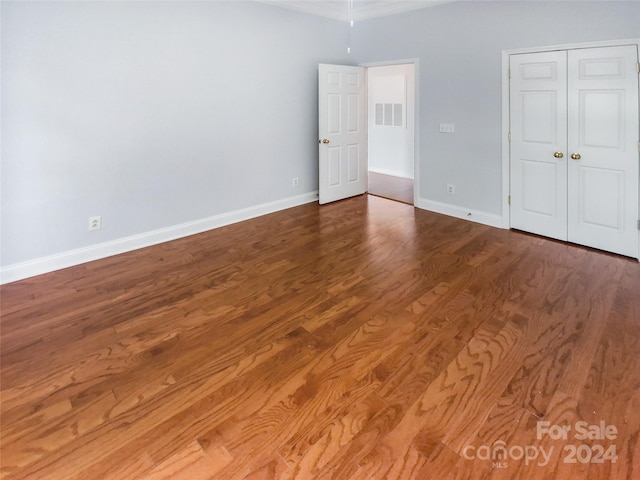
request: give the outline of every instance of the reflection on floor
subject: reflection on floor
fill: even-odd
[[[413,184],[413,180],[406,178],[387,175],[372,172],[368,172],[368,178],[369,182],[368,193],[374,195],[414,205]]]

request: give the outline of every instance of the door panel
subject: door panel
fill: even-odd
[[[581,126],[580,136],[582,146],[611,148],[619,150],[624,145],[624,106],[625,98],[624,91],[586,91],[580,93],[579,105],[584,120]]]
[[[568,239],[573,242],[633,257],[638,257],[638,233],[637,229],[638,211],[638,93],[637,50],[635,46],[622,46],[572,50],[568,51],[568,154],[578,154],[579,158],[568,160]]]
[[[567,240],[567,217],[566,200],[567,182],[566,133],[566,52],[546,52],[523,55],[512,55],[510,59],[511,82],[510,89],[511,119],[511,227],[563,240]],[[561,159],[553,155],[557,152],[563,153]]]
[[[341,147],[327,147],[328,167],[328,187],[335,187],[340,185],[341,171]]]
[[[521,187],[522,203],[522,209],[527,213],[543,215],[552,218],[557,210],[556,206],[558,205],[557,192],[553,191],[546,195],[540,195],[539,189],[541,184],[556,184],[556,175],[557,167],[555,164],[544,162],[530,161],[526,159],[522,161],[522,183]]]
[[[578,200],[583,209],[583,222],[594,226],[619,230],[624,226],[623,218],[624,206],[624,177],[621,172],[588,167],[582,167],[580,171],[580,193],[583,197]],[[602,196],[589,196],[587,192],[600,191]]]
[[[319,72],[319,200],[321,204],[364,193],[367,188],[367,174],[366,86],[365,69],[360,67],[320,64]]]
[[[346,96],[348,101],[347,112],[347,116],[348,120],[347,125],[347,132],[353,134],[360,133],[360,129],[362,122],[360,116],[360,94],[350,94]]]
[[[327,109],[326,132],[328,134],[339,134],[341,131],[341,96],[338,94],[328,94],[327,97]]]
[[[348,182],[357,182],[360,177],[360,161],[361,157],[359,149],[359,145],[355,144],[351,144],[347,146],[347,178]]]
[[[523,117],[522,120],[522,140],[526,143],[538,143],[550,145],[555,145],[558,143],[557,136],[557,106],[558,102],[557,97],[557,92],[525,91],[521,93]]]

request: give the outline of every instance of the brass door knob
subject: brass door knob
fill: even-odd
[[[555,158],[563,158],[563,156],[564,156],[562,152],[555,152],[554,155]]]
[[[330,142],[329,140],[325,138],[325,139],[322,140],[322,143],[325,144],[329,144]]]
[[[571,157],[573,160],[577,160],[581,159],[581,155],[577,153],[573,153],[572,155],[571,153]]]

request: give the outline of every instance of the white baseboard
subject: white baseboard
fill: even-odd
[[[450,216],[475,222],[498,228],[503,228],[503,220],[501,215],[498,215],[471,209],[466,209],[462,207],[441,202],[439,202],[422,198],[418,198],[416,202],[416,207],[426,210]]]
[[[391,170],[392,169],[376,168],[370,166],[368,170],[369,172],[386,175],[409,179],[413,179],[413,175],[409,175],[408,176],[406,172]]]
[[[316,191],[221,214],[206,218],[148,232],[61,253],[11,265],[0,268],[0,284],[7,283],[69,267],[173,240],[246,220],[267,214],[301,205],[318,201],[318,192]]]

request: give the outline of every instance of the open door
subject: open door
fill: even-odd
[[[367,189],[367,104],[365,67],[319,64],[319,203],[323,204],[365,193]]]

